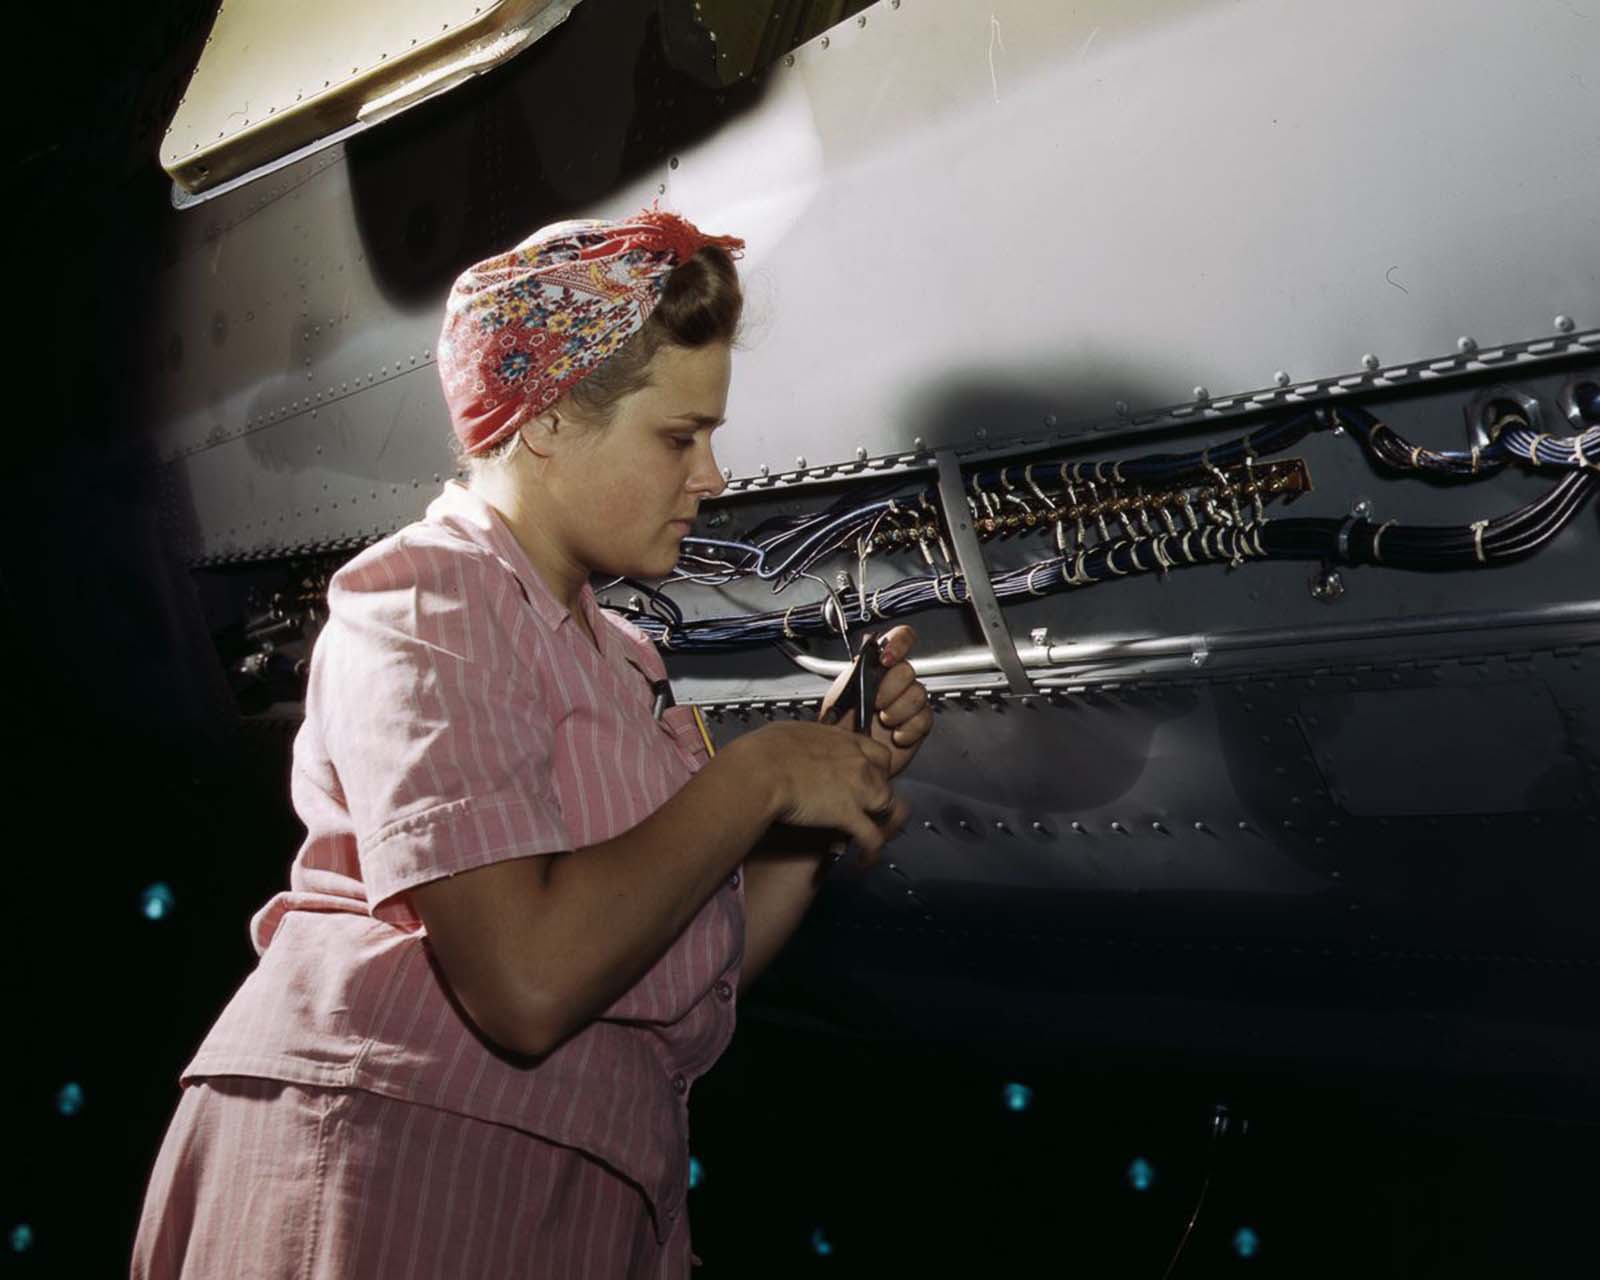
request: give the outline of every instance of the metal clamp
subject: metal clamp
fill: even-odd
[[[968,500],[959,463],[952,449],[935,450],[939,481],[939,494],[945,520],[965,582],[967,596],[975,611],[984,637],[997,667],[1004,675],[1011,692],[1017,694],[1031,693],[1035,690],[1024,669],[992,585],[978,540],[969,515]]]

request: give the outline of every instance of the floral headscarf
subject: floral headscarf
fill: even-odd
[[[669,212],[650,208],[625,221],[573,220],[545,226],[513,249],[472,266],[457,279],[450,292],[438,350],[438,364],[453,427],[468,454],[484,453],[552,404],[639,331],[658,302],[670,271],[709,244],[740,256],[745,242],[734,237],[708,237],[684,219]]]

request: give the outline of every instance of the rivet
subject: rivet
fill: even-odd
[[[792,68],[795,64],[795,55],[791,54],[785,56],[785,65]]]
[[[1054,428],[1057,424],[1057,417],[1054,413],[1045,415],[1043,422],[1047,428]]]
[[[867,24],[867,19],[865,15],[858,17],[858,26],[863,27]]]
[[[1210,394],[1207,388],[1203,386],[1196,386],[1193,390],[1193,397],[1196,401],[1203,402],[1209,400]]]
[[[1080,835],[1086,835],[1087,833],[1082,823],[1074,820],[1071,824],[1071,829],[1076,833]]]
[[[1571,333],[1575,327],[1575,323],[1573,319],[1566,315],[1562,314],[1556,316],[1554,322],[1557,330],[1563,333]]]
[[[936,830],[935,824],[930,820],[924,820],[922,824],[924,830],[931,832],[935,832]]]
[[[1370,371],[1376,371],[1379,367],[1381,362],[1376,354],[1368,352],[1361,357],[1361,362],[1364,368]]]
[[[725,480],[731,480],[733,476],[733,471],[731,467],[724,467],[722,470],[722,474]]]
[[[802,455],[797,455],[795,461],[797,469],[801,470],[805,470],[808,464],[806,458]]]
[[[1281,388],[1285,388],[1289,386],[1292,380],[1288,372],[1283,370],[1277,370],[1274,375],[1274,380],[1277,386]]]
[[[1035,821],[1031,825],[1034,832],[1041,835],[1048,834],[1047,830],[1042,822]]]
[[[1009,828],[1003,820],[996,820],[994,824],[997,831],[1008,834],[1010,833]]]
[[[820,48],[826,49],[830,47],[830,38],[826,36],[823,36],[820,42]]]
[[[1129,405],[1124,401],[1115,401],[1114,410],[1118,416],[1127,416],[1130,411]]]
[[[979,426],[975,432],[975,437],[979,440],[986,440],[988,436],[988,432],[987,428]]]
[[[1478,344],[1475,339],[1469,336],[1463,336],[1458,339],[1457,344],[1459,350],[1464,354],[1472,354],[1478,350]]]
[[[1204,834],[1211,834],[1211,829],[1202,821],[1197,821],[1192,824],[1195,831]]]
[[[678,157],[674,156],[669,161],[669,168],[674,170],[678,168],[680,162]]]
[[[1155,821],[1151,824],[1153,830],[1159,834],[1164,835],[1170,835],[1171,833],[1167,827],[1160,821]]]
[[[1369,519],[1373,511],[1373,503],[1365,497],[1359,497],[1351,505],[1350,514],[1359,519],[1365,520]]]
[[[920,452],[924,451],[926,447],[924,437],[918,436],[913,439],[913,447],[915,451]]]
[[[1126,835],[1129,834],[1127,830],[1121,822],[1117,820],[1113,820],[1110,825],[1111,829],[1115,832]]]
[[[867,449],[863,446],[858,445],[855,450],[855,457],[858,462],[863,462],[867,459],[868,453]]]
[[[758,467],[759,474],[764,478],[770,476],[770,469],[768,465],[763,463]]]

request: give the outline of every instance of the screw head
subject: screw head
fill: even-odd
[[[1367,353],[1362,356],[1361,361],[1364,368],[1369,371],[1376,371],[1380,366],[1380,361],[1377,355],[1373,353]]]
[[[724,466],[722,469],[722,475],[725,480],[731,480],[733,477],[733,468]]]
[[[1478,349],[1478,344],[1475,339],[1469,336],[1463,336],[1458,339],[1457,344],[1459,351],[1465,354],[1470,354],[1475,353]]]
[[[1569,333],[1573,331],[1575,327],[1575,323],[1573,319],[1565,314],[1555,316],[1555,328],[1562,333]]]
[[[858,445],[855,450],[855,457],[858,462],[863,462],[867,459],[868,453],[867,449],[863,446]]]
[[[1362,520],[1369,520],[1373,512],[1373,505],[1371,501],[1363,496],[1355,500],[1350,509],[1350,515]]]
[[[1115,402],[1114,409],[1115,413],[1120,416],[1126,416],[1130,413],[1130,408],[1127,402],[1120,400]]]
[[[1274,380],[1277,386],[1281,388],[1285,388],[1289,386],[1292,380],[1288,372],[1284,370],[1277,370],[1274,375]]]
[[[797,469],[802,470],[806,469],[808,464],[806,458],[802,455],[796,456],[795,463]]]
[[[1337,569],[1328,568],[1312,576],[1310,590],[1312,597],[1327,604],[1343,596],[1345,589],[1341,575]]]
[[[1204,386],[1196,386],[1193,390],[1193,398],[1197,401],[1202,402],[1210,400],[1209,390]]]

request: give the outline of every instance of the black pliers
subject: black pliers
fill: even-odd
[[[823,723],[838,724],[848,715],[853,715],[852,729],[857,733],[868,734],[876,711],[878,691],[885,671],[879,639],[874,632],[862,633],[858,651],[848,671],[848,679],[845,688],[823,718]]]
[[[838,698],[821,718],[822,724],[840,724],[849,715],[852,730],[859,734],[869,734],[875,714],[878,692],[885,670],[878,636],[872,632],[864,632],[856,655],[849,669],[845,687]],[[842,835],[830,844],[829,853],[818,866],[816,880],[820,883],[845,855],[849,843]]]

